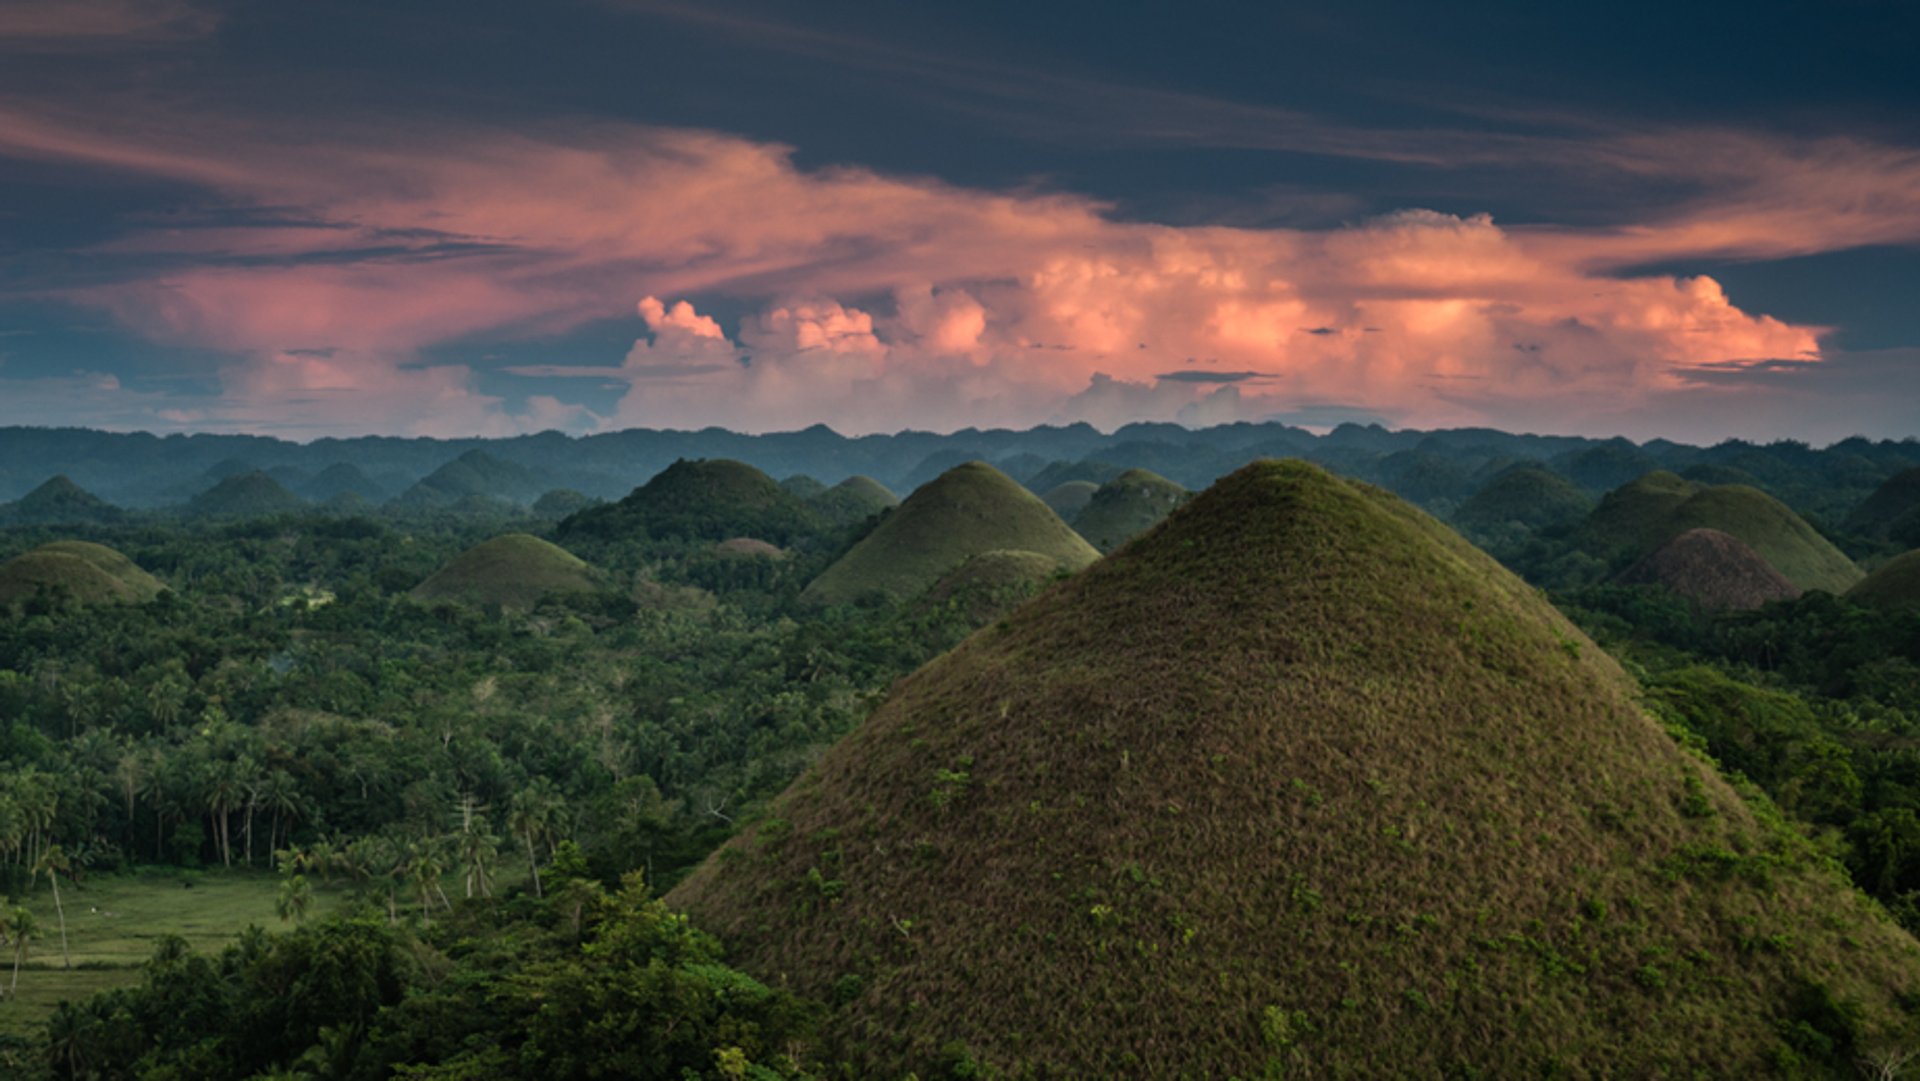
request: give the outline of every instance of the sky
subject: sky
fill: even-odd
[[[1346,0],[1338,4],[757,2],[393,0],[0,0],[0,423],[317,436],[577,434],[633,427],[786,431],[822,422],[845,434],[1076,423],[1365,422],[1691,440],[1920,436],[1920,6],[1900,0],[1574,5]]]

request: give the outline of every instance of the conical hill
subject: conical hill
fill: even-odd
[[[1801,589],[1819,589],[1841,594],[1863,576],[1857,566],[1801,517],[1772,496],[1746,485],[1700,486],[1669,473],[1653,473],[1607,495],[1583,526],[1584,539],[1608,548],[1626,548],[1643,555],[1693,528],[1712,528],[1738,538]]]
[[[1697,528],[1678,535],[1621,573],[1616,581],[1629,585],[1658,585],[1713,612],[1756,608],[1773,601],[1794,599],[1802,591],[1744,542],[1717,529]]]
[[[1849,599],[1874,607],[1920,611],[1920,549],[1902,554],[1882,565],[1846,593]]]
[[[926,610],[947,610],[955,613],[970,626],[976,627],[1003,615],[1028,598],[1058,573],[1060,565],[1054,558],[1033,552],[1013,550],[995,550],[976,555],[943,576],[922,598]]]
[[[855,475],[832,487],[807,498],[808,505],[833,525],[843,527],[857,524],[898,505],[899,500],[892,491],[870,477]]]
[[[1160,475],[1144,469],[1130,469],[1101,486],[1091,496],[1087,505],[1072,521],[1075,530],[1102,552],[1110,552],[1163,519],[1191,495],[1185,488]]]
[[[494,604],[510,609],[527,609],[546,596],[593,591],[601,587],[601,575],[590,565],[550,542],[522,533],[509,533],[489,539],[467,550],[413,589],[411,596],[426,602],[450,601],[479,606]]]
[[[65,475],[58,475],[43,483],[17,501],[0,507],[0,520],[9,524],[40,525],[115,521],[124,516],[121,510],[82,488]]]
[[[1041,494],[1042,500],[1063,519],[1070,521],[1086,507],[1100,486],[1089,480],[1072,480],[1052,487]]]
[[[1028,490],[988,464],[975,461],[956,466],[916,490],[865,537],[809,584],[801,597],[818,604],[848,603],[873,593],[899,600],[917,595],[975,555],[994,550],[1019,550],[1039,553],[1067,570],[1076,570],[1097,560],[1100,554]]]
[[[1460,507],[1453,518],[1464,528],[1483,532],[1511,524],[1534,530],[1553,528],[1577,523],[1593,510],[1593,502],[1582,490],[1568,480],[1542,466],[1527,464],[1502,470]]]
[[[1889,537],[1920,545],[1920,530],[1913,529],[1920,521],[1915,515],[1920,512],[1920,466],[1902,472],[1887,480],[1854,510],[1847,520],[1847,527],[1854,532],[1878,538]]]
[[[69,540],[49,543],[0,564],[0,605],[31,598],[38,594],[57,596],[83,604],[116,602],[137,603],[151,599],[162,591],[164,585],[115,549],[89,542]]]
[[[251,517],[290,513],[303,509],[307,504],[261,470],[228,475],[208,489],[193,497],[185,508],[190,515],[205,517]]]
[[[737,968],[836,1001],[825,1030],[861,1076],[894,1077],[969,1062],[977,1077],[1762,1076],[1817,1054],[1841,1068],[1899,1015],[1898,997],[1920,991],[1920,948],[1764,807],[1751,807],[1637,707],[1631,680],[1524,583],[1435,521],[1388,494],[1300,463],[1259,462],[1223,479],[1142,538],[1038,597],[897,685],[888,701],[774,803],[765,821],[715,854],[667,898],[727,940]]]
[[[562,539],[577,537],[611,540],[639,537],[675,538],[718,541],[737,536],[755,536],[783,546],[821,529],[820,516],[764,472],[744,462],[722,459],[680,459],[617,502],[583,510],[562,522],[559,531]]]

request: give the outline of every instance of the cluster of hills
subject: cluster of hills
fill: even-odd
[[[1255,464],[1212,486],[1142,538],[1048,590],[899,685],[884,705],[777,800],[768,819],[707,860],[668,900],[726,938],[746,973],[840,1003],[825,1022],[834,1052],[865,1076],[925,1075],[961,1059],[983,1076],[1628,1076],[1751,1075],[1778,1072],[1795,1024],[1817,1029],[1835,1001],[1866,1029],[1894,1028],[1920,985],[1920,948],[1766,807],[1751,805],[1640,710],[1633,682],[1528,586],[1438,522],[1390,495],[1299,462]],[[904,518],[928,490],[998,491],[1003,481],[963,464],[901,505]]]

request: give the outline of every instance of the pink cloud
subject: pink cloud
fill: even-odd
[[[511,419],[462,364],[419,365],[421,351],[483,333],[537,336],[636,310],[646,331],[618,365],[520,365],[519,375],[593,377],[626,387],[618,406],[597,423],[775,428],[825,421],[849,431],[1066,419],[1247,418],[1323,402],[1360,403],[1412,424],[1473,423],[1525,413],[1576,428],[1603,402],[1620,409],[1690,385],[1682,374],[1707,364],[1819,356],[1821,330],[1744,311],[1709,277],[1613,276],[1615,269],[1651,259],[1799,251],[1827,229],[1842,242],[1920,236],[1920,191],[1911,154],[1855,142],[1790,143],[1736,135],[1700,140],[1693,156],[1673,137],[1611,138],[1588,151],[1621,172],[1684,174],[1727,197],[1680,204],[1658,219],[1603,230],[1507,229],[1489,218],[1411,210],[1335,230],[1180,227],[1114,220],[1099,202],[1058,194],[983,191],[853,168],[799,169],[788,148],[705,132],[600,124],[557,126],[548,135],[466,130],[275,133],[51,121],[0,111],[0,151],[163,175],[212,188],[242,206],[295,207],[318,224],[139,231],[110,248],[182,260],[189,268],[67,294],[156,339],[226,354],[220,373],[232,423],[284,414],[304,425],[480,427],[548,422],[551,403]],[[730,330],[689,302],[721,296],[759,307]],[[1155,378],[1170,370],[1266,373],[1232,386]],[[208,261],[249,256],[244,269]]]

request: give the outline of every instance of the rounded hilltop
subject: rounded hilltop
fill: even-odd
[[[926,1076],[959,1061],[985,1076],[1751,1076],[1778,1072],[1802,1030],[1862,1041],[1906,1022],[1903,1004],[1920,991],[1920,948],[1767,807],[1755,808],[1641,710],[1633,681],[1528,586],[1439,523],[1389,494],[1301,463],[1265,461],[1223,479],[1134,543],[1048,590],[897,685],[886,702],[773,804],[765,820],[709,859],[667,898],[728,941],[730,961],[754,977],[839,1002],[823,1019],[830,1047],[860,1076]]]
[[[610,541],[626,539],[669,539],[720,541],[739,536],[756,537],[783,546],[819,531],[823,524],[818,515],[764,472],[744,462],[725,459],[680,459],[619,501],[583,510],[562,521],[558,533],[563,540],[579,537]]]
[[[1541,465],[1525,464],[1502,470],[1458,508],[1453,520],[1465,529],[1485,531],[1512,524],[1535,530],[1566,526],[1580,521],[1594,509],[1594,503],[1580,488],[1567,479]]]
[[[1619,584],[1660,586],[1713,612],[1752,609],[1774,601],[1796,599],[1803,592],[1750,547],[1732,535],[1711,528],[1697,528],[1678,535],[1621,573],[1616,580]]]
[[[1073,528],[1103,553],[1108,553],[1155,525],[1190,497],[1188,490],[1160,475],[1144,469],[1130,469],[1095,489],[1088,503],[1073,520]]]
[[[1895,557],[1879,567],[1847,593],[1847,598],[1872,607],[1920,611],[1920,550],[1914,550]]]
[[[1581,529],[1582,539],[1590,546],[1606,550],[1625,550],[1642,557],[1691,529],[1708,528],[1727,534],[1747,545],[1799,589],[1843,593],[1863,576],[1859,568],[1813,527],[1776,498],[1746,485],[1701,486],[1671,473],[1654,472],[1606,495]]]
[[[80,604],[115,603],[140,603],[154,598],[166,587],[117,550],[96,543],[74,540],[47,543],[0,564],[0,605],[40,597],[61,598]]]
[[[972,557],[996,550],[1031,551],[1051,560],[1061,569],[1076,570],[1097,560],[1100,554],[1032,493],[990,465],[975,461],[956,466],[916,490],[869,533],[806,587],[801,599],[817,604],[845,604],[873,595],[899,601],[919,595]]]
[[[504,609],[529,609],[546,597],[562,594],[592,592],[602,588],[602,576],[595,568],[555,544],[523,533],[511,533],[489,539],[465,551],[410,591],[414,599],[429,603],[450,602],[483,607],[495,604]]]

